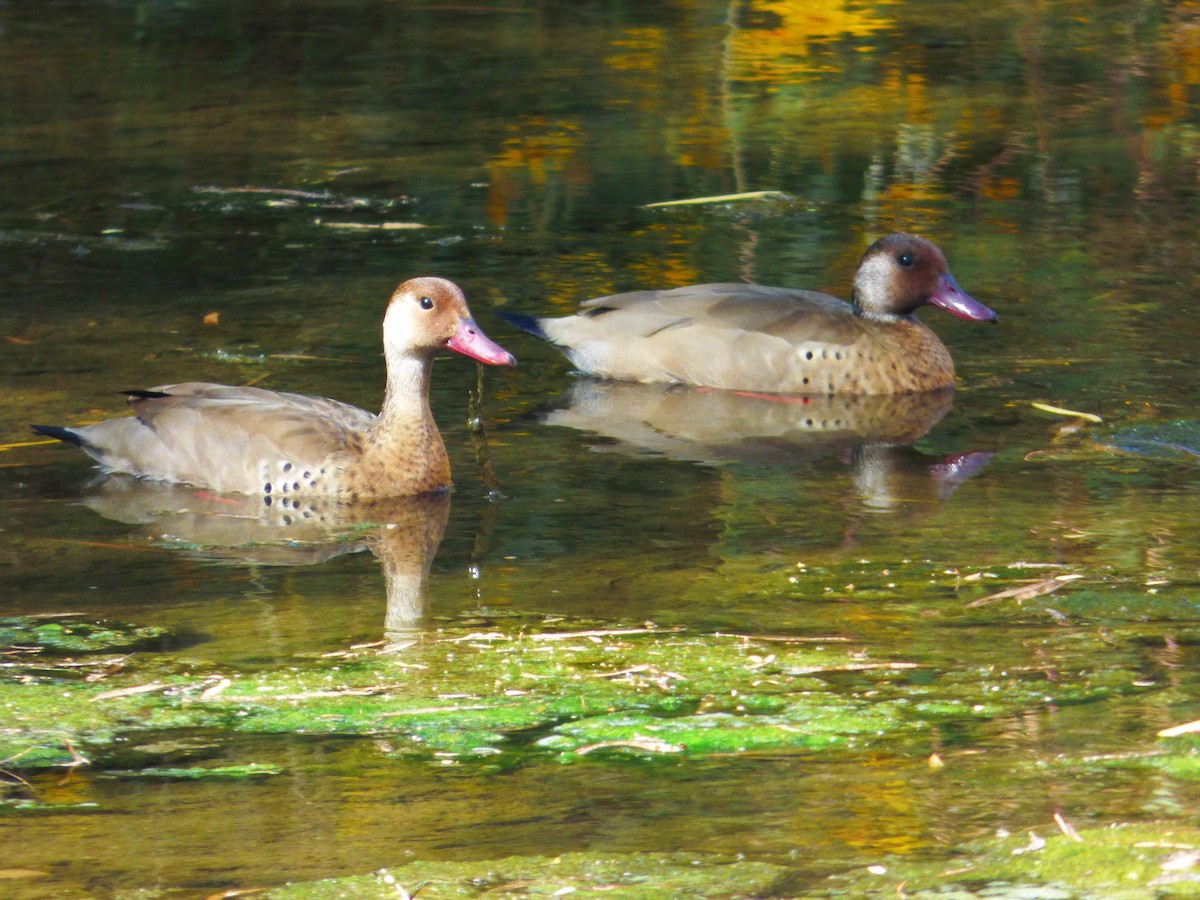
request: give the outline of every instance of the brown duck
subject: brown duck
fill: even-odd
[[[579,314],[558,318],[540,318],[501,312],[503,319],[557,346],[581,372],[600,377],[649,383],[679,383],[750,392],[802,394],[896,394],[940,389],[954,384],[954,366],[949,352],[936,335],[916,318],[915,311],[927,302],[968,320],[995,322],[997,314],[960,290],[939,247],[924,238],[896,233],[877,240],[864,254],[854,279],[851,304],[815,291],[747,284],[709,284],[600,297],[584,302]]]
[[[449,488],[451,481],[446,451],[429,407],[428,392],[434,356],[445,347],[487,364],[513,366],[516,358],[488,338],[474,322],[461,289],[448,280],[424,276],[401,283],[390,299],[382,326],[387,379],[383,409],[377,416],[340,401],[255,388],[193,382],[127,392],[134,415],[75,428],[34,425],[33,431],[78,445],[107,471],[127,473],[147,479],[191,484],[222,493],[263,494],[268,505],[277,500],[291,506],[300,497],[324,497],[351,502],[417,494]]]

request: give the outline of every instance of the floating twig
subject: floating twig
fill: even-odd
[[[814,674],[832,672],[852,672],[882,669],[887,670],[905,670],[925,667],[924,664],[904,662],[883,662],[879,663],[851,663],[835,665],[819,665],[791,667],[787,670],[789,674]]]
[[[1075,828],[1063,817],[1061,813],[1056,811],[1053,817],[1056,824],[1062,833],[1075,842],[1080,843],[1084,842],[1083,838],[1079,835]]]
[[[655,739],[640,739],[604,741],[582,746],[574,751],[577,755],[586,755],[596,750],[612,748],[626,748],[655,753],[681,753],[685,751],[686,746]]]
[[[346,230],[381,230],[385,231],[396,230],[418,230],[428,228],[427,224],[416,222],[395,222],[373,223],[331,222],[315,219],[314,224],[330,228],[336,228]]]
[[[792,635],[750,634],[727,632],[712,632],[713,637],[731,637],[749,641],[777,642],[786,643],[804,643],[849,642],[849,637],[833,635],[821,636],[804,636]]]
[[[1200,732],[1200,720],[1196,720],[1190,722],[1170,727],[1160,730],[1157,734],[1158,737],[1173,737],[1193,733]]]
[[[58,439],[49,439],[45,440],[23,441],[0,444],[0,452],[15,449],[52,444],[58,443]]]
[[[1012,599],[1018,602],[1048,594],[1075,580],[1082,578],[1081,574],[1062,574],[1019,587],[1009,589],[992,594],[968,603],[967,608],[979,607],[1006,599]]]
[[[401,683],[375,685],[363,688],[303,692],[291,694],[282,694],[254,696],[238,696],[230,699],[236,702],[295,701],[344,697],[370,696],[405,686]]]
[[[664,208],[679,206],[698,205],[764,199],[775,199],[782,200],[791,199],[789,194],[775,190],[758,191],[728,194],[655,202],[641,205],[643,209]]]
[[[71,755],[72,761],[66,765],[71,768],[83,765],[90,765],[90,760],[78,752],[68,738],[64,742],[67,749]]]
[[[391,711],[379,714],[376,718],[390,718],[404,716],[440,714],[494,709],[494,706],[485,704],[474,704],[472,705],[462,705],[435,707],[429,707]]]
[[[473,632],[464,636],[444,638],[437,642],[462,643],[476,641],[509,641],[513,639],[510,635],[500,632]]]
[[[322,200],[330,200],[334,198],[332,194],[325,192],[315,192],[292,189],[244,186],[239,187],[197,186],[192,189],[198,193],[235,194],[267,194],[284,196],[301,199]]]
[[[218,682],[205,689],[199,696],[199,700],[207,700],[212,699],[218,696],[233,683],[231,679],[227,678],[221,678]]]
[[[90,699],[92,703],[99,701],[168,690],[173,685],[161,683],[149,683],[140,685],[112,690],[100,693]]]
[[[1036,409],[1053,414],[1067,416],[1077,417],[1095,423],[1100,423],[1104,420],[1096,414],[1073,410],[1036,401],[1032,401],[1030,405]]]
[[[684,631],[684,627],[672,627],[666,628],[647,627],[643,628],[619,629],[601,629],[573,632],[552,632],[532,634],[528,635],[528,639],[540,641],[553,641],[595,637],[616,637],[643,634],[674,633]]]
[[[593,677],[605,679],[614,679],[634,675],[648,675],[653,680],[664,686],[672,679],[679,681],[688,681],[688,678],[678,673],[662,670],[648,664],[638,664],[618,671],[593,673]]]

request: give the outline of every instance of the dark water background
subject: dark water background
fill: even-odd
[[[503,501],[492,503],[465,424],[476,367],[457,358],[437,362],[432,401],[455,466],[456,495],[429,589],[429,622],[480,611],[554,614],[767,634],[841,634],[874,652],[936,665],[965,658],[999,667],[1037,662],[1036,640],[1054,629],[1112,633],[1112,661],[1170,689],[1155,699],[1030,714],[941,735],[947,747],[975,754],[948,779],[924,771],[925,745],[891,755],[714,759],[684,766],[535,763],[490,776],[381,755],[371,740],[242,739],[221,751],[230,758],[284,758],[290,776],[255,785],[122,783],[85,770],[37,779],[45,803],[96,802],[89,811],[0,818],[5,864],[53,872],[46,896],[106,895],[135,888],[244,886],[368,871],[406,858],[476,859],[582,850],[727,851],[805,863],[814,875],[883,852],[936,852],[1003,826],[1015,832],[1064,808],[1079,823],[1172,816],[1194,824],[1195,786],[1126,773],[1082,780],[1014,770],[1014,761],[1119,749],[1200,714],[1195,645],[1200,557],[1195,423],[1200,406],[1195,301],[1200,253],[1200,24],[1190,3],[740,2],[524,2],[466,5],[401,2],[121,2],[0,5],[0,443],[26,442],[28,421],[72,424],[120,412],[118,390],[197,378],[326,395],[377,409],[383,381],[378,329],[387,293],[407,276],[438,273],[462,284],[483,327],[522,360],[516,372],[485,372],[484,420]],[[942,245],[962,286],[1001,314],[996,328],[921,313],[955,353],[960,379],[953,409],[915,446],[875,464],[845,451],[736,457],[700,448],[671,454],[541,419],[578,380],[555,352],[505,327],[493,310],[568,311],[581,299],[621,289],[744,279],[845,293],[862,248],[888,230],[915,230]],[[216,565],[179,552],[132,548],[131,527],[79,504],[91,468],[82,456],[54,445],[0,451],[0,615],[73,611],[161,625],[203,637],[185,650],[191,665],[269,667],[381,636],[384,587],[378,563],[365,553],[294,567]],[[996,622],[941,614],[979,586],[952,577],[1020,561],[1085,574],[1095,603],[1063,624],[1042,613]],[[1123,430],[1183,421],[1184,451],[1119,452]],[[928,463],[970,451],[996,454],[952,493],[930,481]],[[644,209],[656,201],[757,189],[785,196],[743,203]],[[1032,400],[1101,415],[1106,422],[1074,435]],[[798,563],[827,575],[788,582]],[[762,591],[762,573],[779,570],[777,589]]]

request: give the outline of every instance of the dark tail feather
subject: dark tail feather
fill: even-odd
[[[45,425],[38,425],[34,424],[29,427],[37,434],[53,438],[81,447],[83,446],[84,442],[83,438],[77,433],[69,429],[57,426]]]
[[[134,389],[120,392],[132,401],[139,399],[154,399],[172,396],[166,392],[140,389]]]
[[[501,310],[496,310],[496,315],[503,320],[512,325],[542,340],[549,341],[548,337],[541,327],[537,318],[528,315]]]

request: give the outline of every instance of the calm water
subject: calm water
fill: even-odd
[[[253,786],[125,783],[93,770],[33,777],[39,800],[97,803],[90,811],[0,817],[5,866],[51,873],[21,888],[33,896],[102,896],[143,887],[226,888],[363,872],[407,858],[480,859],[581,850],[734,850],[774,861],[803,857],[814,876],[882,852],[947,848],[972,836],[1045,823],[1058,808],[1087,824],[1170,815],[1194,825],[1197,791],[1185,784],[1012,772],[1015,761],[1149,745],[1157,728],[1200,716],[1197,658],[1200,545],[1196,448],[1158,458],[1106,450],[1115,429],[1200,419],[1195,302],[1200,255],[1200,23],[1187,3],[998,3],[972,11],[942,2],[526,2],[461,6],[408,2],[12,2],[0,7],[0,272],[0,443],[29,441],[26,422],[77,423],[120,411],[119,389],[198,378],[328,395],[376,409],[383,379],[378,326],[389,289],[412,274],[442,274],[464,285],[482,327],[521,358],[519,370],[484,373],[489,455],[505,499],[493,504],[466,425],[476,367],[457,358],[437,363],[433,401],[456,471],[456,491],[419,625],[484,611],[553,614],[767,634],[840,634],[877,654],[940,664],[1044,665],[1038,643],[1108,630],[1113,660],[1170,684],[1170,696],[973,725],[943,739],[967,759],[951,783],[923,769],[927,746],[875,757],[724,758],[683,766],[534,763],[492,776],[383,757],[372,742],[292,738],[214,743],[213,759],[281,759],[289,776]],[[885,450],[768,436],[716,405],[672,414],[655,395],[605,395],[551,350],[502,325],[495,308],[548,313],[612,290],[743,279],[845,292],[867,242],[890,230],[916,230],[942,245],[962,286],[1001,314],[996,328],[921,313],[954,352],[961,381],[953,405],[913,447]],[[387,588],[377,560],[358,552],[310,565],[217,564],[145,539],[154,529],[105,504],[81,455],[55,445],[0,451],[0,615],[73,611],[166,626],[196,638],[180,655],[196,665],[269,667],[383,636]],[[1084,574],[1097,606],[1065,603],[1065,623],[1033,611],[962,608],[980,589],[960,576],[1020,561]],[[659,201],[754,189],[784,192],[755,202],[645,209]],[[952,484],[931,477],[929,465],[965,453],[993,454],[979,470]],[[1063,434],[1079,421],[1034,410],[1033,400],[1103,416],[1105,424]]]

